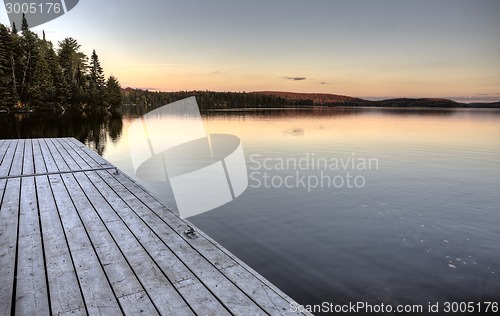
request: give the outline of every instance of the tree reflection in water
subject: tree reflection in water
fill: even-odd
[[[63,114],[48,112],[42,112],[40,113],[0,113],[0,139],[16,139],[39,138],[68,137],[74,137],[101,155],[104,153],[106,145],[109,138],[114,143],[118,141],[122,133],[123,123],[121,113],[91,113],[69,112]]]

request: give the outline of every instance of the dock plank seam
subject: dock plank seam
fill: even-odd
[[[7,180],[1,179],[0,180],[0,207],[3,203],[3,200],[6,188],[7,182]],[[1,207],[0,209],[1,211]]]
[[[14,174],[15,175],[20,175],[23,173],[24,149],[26,141],[22,139],[18,141],[18,145],[16,146],[16,150],[15,150],[12,162],[8,175]],[[15,161],[21,162],[18,164],[14,164]]]
[[[61,180],[61,184],[64,188],[66,190],[65,194],[71,202],[75,211],[75,212],[79,219],[83,229],[89,241],[89,244],[91,249],[95,255],[95,257],[99,263],[99,264],[106,279],[108,285],[112,292],[115,299],[115,303],[119,306],[123,315],[124,312],[119,303],[116,299],[116,295],[110,281],[103,268],[102,269],[103,265],[100,258],[97,253],[93,242],[83,221],[74,200],[72,198],[66,181],[65,181],[63,176],[60,176]],[[75,176],[67,175],[67,177],[73,177]],[[70,254],[71,252],[71,245],[70,247]],[[85,295],[84,298],[85,300]],[[77,272],[78,275],[78,271]]]
[[[13,277],[14,275],[13,281],[12,296],[11,311],[11,315],[15,315],[16,302],[17,282],[18,261],[19,249],[19,238],[20,216],[21,197],[22,189],[22,180],[18,181],[20,182],[17,206],[17,228],[16,235],[15,257],[14,270]]]
[[[292,313],[290,307],[293,300],[271,283],[202,231],[198,231],[198,239],[186,238],[183,231],[191,224],[162,203],[140,184],[73,137],[19,140],[0,140],[0,257],[1,283],[8,285],[0,287],[0,310],[16,313],[63,315],[75,312],[82,315],[138,314],[159,315],[183,314],[208,315],[312,315],[309,313]]]
[[[41,209],[39,200],[39,195],[38,188],[36,183],[38,178],[34,177],[35,186],[36,204],[38,215],[38,222],[40,230],[41,245],[42,249],[43,262],[45,274],[46,293],[47,293],[48,306],[50,315],[52,315],[53,314],[52,309],[52,303],[50,291],[49,286],[49,282],[47,262],[45,245],[44,236],[44,229],[42,224],[41,215]]]
[[[34,168],[34,172],[35,174],[39,172],[41,173],[45,173],[47,172],[47,168],[46,164],[45,159],[42,152],[40,143],[39,139],[34,139],[32,140],[33,150]],[[39,155],[39,159],[35,160],[35,156]]]
[[[59,155],[62,159],[70,171],[71,170],[75,170],[75,165],[78,169],[79,168],[78,164],[71,158],[70,160],[66,159],[65,158],[65,154],[63,154],[63,150],[65,151],[64,149],[57,140],[58,139],[49,139],[50,143],[54,146],[55,150],[57,151]]]
[[[85,196],[88,202],[101,222],[107,233],[114,243],[120,254],[137,281],[140,285],[143,291],[147,296],[149,300],[152,304],[158,314],[160,313],[157,308],[154,304],[150,296],[145,289],[145,288],[141,281],[136,272],[132,267],[127,257],[124,253],[120,247],[114,236],[109,229],[109,227],[105,224],[104,220],[101,215],[92,203],[90,198],[77,179],[73,176],[81,190],[83,195]],[[140,292],[135,293],[125,294],[121,296],[115,295],[118,299],[127,296],[135,295]],[[119,300],[119,304],[123,307]],[[107,278],[108,276],[106,272]]]
[[[33,145],[31,140],[25,140],[25,142],[23,160],[22,164],[23,168],[22,174],[29,173],[34,173],[34,166],[33,149]]]
[[[85,189],[76,175],[76,172],[63,176],[63,181],[70,199],[71,199],[76,212],[81,222],[99,263],[122,313],[125,314],[125,304],[129,303],[125,297],[135,295],[141,291],[147,295],[147,299],[142,303],[147,304],[140,308],[149,309],[149,303],[155,309],[154,312],[158,314],[160,313],[145,290],[144,286],[141,284],[137,275],[133,270],[129,262],[108,228],[105,224],[100,214],[93,204]],[[94,236],[95,232],[88,228],[94,225],[101,225],[107,233],[107,237],[113,241],[113,244],[119,252],[122,260],[126,262],[129,271],[134,275],[136,280],[140,287],[139,291],[122,295],[118,295],[116,291],[115,284],[111,280],[107,266],[111,264],[102,264],[106,257],[101,258],[102,252],[97,250],[95,245],[99,243],[99,237],[104,238],[101,236]],[[81,168],[86,165],[90,167],[82,158],[78,156],[83,164],[78,163],[77,159],[68,150],[64,142],[59,141],[59,139],[52,140],[58,143],[57,147],[61,149],[60,153],[66,161],[72,160],[73,164]],[[99,220],[86,216],[82,217],[82,211],[88,213],[92,209],[94,214],[98,216]],[[99,169],[109,169],[107,168],[96,168]],[[91,171],[93,169],[87,169]],[[115,273],[117,271],[115,267]]]
[[[54,176],[47,176],[51,193],[52,193],[52,197],[54,201],[54,207],[55,205],[57,215],[59,219],[59,223],[62,229],[63,236],[66,244],[67,249],[70,250],[70,248],[67,235],[61,218],[60,211],[59,207],[56,202],[57,201],[52,187],[50,179],[50,178]],[[69,254],[73,270],[77,276],[77,281],[80,293],[81,298],[82,298],[85,311],[87,315],[89,314],[86,300],[85,299],[80,282],[77,271],[73,256],[73,254],[69,250]]]
[[[219,297],[219,296],[214,293],[206,283],[201,280],[197,274],[186,264],[184,260],[183,260],[177,255],[176,251],[169,246],[148,223],[146,223],[142,217],[134,211],[134,209],[127,201],[123,201],[127,206],[144,225],[155,235],[157,239],[161,241],[164,246],[169,250],[171,254],[175,256],[176,259],[183,263],[184,267],[188,270],[192,277],[202,284],[206,289],[229,313],[233,314],[231,310]],[[112,187],[106,182],[104,182],[116,195],[120,197],[120,194]],[[175,282],[171,281],[174,285],[179,284],[187,280],[180,280]],[[172,229],[172,233],[176,234],[176,232]],[[141,201],[137,199],[137,201]],[[101,177],[105,181],[105,180]]]
[[[226,269],[232,266],[240,266],[248,273],[252,275],[266,285],[273,292],[287,302],[295,302],[295,301],[266,279],[260,275],[234,255],[203,232],[199,230],[197,231],[210,242],[214,246],[220,250],[232,260],[234,261],[234,264],[224,268]],[[142,185],[124,173],[120,173],[119,176],[111,174],[110,175],[118,181],[125,187],[128,187],[117,177],[123,177],[129,182],[133,183],[134,185],[142,190],[143,194],[149,197],[162,207],[168,210],[170,214],[188,225],[194,226],[189,221],[182,218],[176,213],[166,206],[153,195]],[[164,222],[168,225],[175,231],[169,223],[169,220],[164,218],[165,214],[156,212],[155,209],[145,204],[142,198],[138,197],[135,193],[131,192],[135,197],[141,201]],[[185,239],[188,243],[192,242],[177,232],[181,238]],[[312,315],[306,311],[298,314],[307,315]],[[207,258],[210,262],[213,260]]]
[[[21,179],[21,191],[18,242],[18,246],[16,284],[15,313],[21,315],[31,314],[35,311],[40,315],[50,315],[47,291],[46,276],[46,271],[43,262],[43,251],[36,198],[36,192],[35,181],[33,178]]]
[[[60,171],[57,166],[53,156],[49,149],[45,140],[46,139],[39,139],[40,150],[42,154],[45,164],[47,172],[56,172]],[[52,170],[54,171],[49,171]]]
[[[0,166],[3,162],[4,158],[11,143],[10,141],[4,140],[3,140],[1,145],[0,146]],[[5,147],[5,152],[4,150]]]
[[[0,277],[2,288],[0,288],[0,309],[11,312],[15,312],[14,301],[15,303],[16,270],[19,232],[19,217],[21,181],[19,178],[18,180],[6,181],[5,189],[3,193],[3,197],[0,206],[0,271],[1,269]]]
[[[73,174],[72,176],[74,179],[76,184],[80,189],[79,193],[86,197],[86,201],[93,210],[102,225],[105,229],[111,239],[113,240],[114,244],[120,253],[124,261],[127,262],[127,266],[134,275],[137,281],[140,283],[140,281],[137,275],[131,266],[123,252],[120,248],[113,235],[105,224],[103,219],[96,208],[94,206],[90,198],[85,190],[81,185],[80,181]],[[103,264],[98,252],[95,247],[93,242],[92,245],[101,265],[102,266],[111,288],[112,288],[116,298],[132,295],[137,293],[132,293],[124,295],[117,295],[114,288],[112,283],[109,278],[109,277],[104,268],[105,264]],[[84,220],[81,215],[77,208],[80,218],[85,227],[88,236],[91,241],[96,241],[92,237],[87,228],[90,223],[87,223],[87,220]],[[145,291],[144,287],[145,286],[141,285],[141,290]],[[76,197],[71,196],[73,202]],[[148,294],[146,293],[150,301],[152,302]],[[122,308],[122,313],[123,309],[120,302],[118,302]]]
[[[174,284],[171,279],[167,276],[161,267],[159,267],[157,262],[147,250],[143,244],[137,236],[126,223],[123,219],[123,218],[119,213],[109,202],[100,190],[94,185],[93,181],[89,178],[87,174],[85,172],[85,174],[90,182],[108,205],[113,212],[117,215],[127,228],[129,232],[137,241],[144,251],[149,257],[151,260],[162,273],[164,276],[169,282],[172,287],[190,308],[193,312],[195,314],[197,313],[192,309],[190,304],[174,285]],[[146,292],[148,291],[145,288]]]
[[[148,209],[159,219],[174,233],[180,238],[185,241],[186,241],[177,230],[173,228],[170,224],[164,221],[148,206],[138,197],[132,192],[128,188],[115,178],[115,181],[132,195],[142,204]],[[221,275],[225,278],[227,282],[233,285],[244,295],[258,307],[259,307],[264,314],[271,315],[261,307],[252,297],[233,282],[225,275],[222,272]],[[124,201],[129,207],[151,230],[166,246],[170,249],[170,248],[161,237],[157,235],[157,232],[148,225],[140,215],[135,212],[134,208],[129,205],[127,201]],[[194,249],[191,244],[187,243],[192,249],[196,252],[215,270],[220,272],[220,269],[210,260],[201,253]],[[200,279],[200,280],[218,300],[219,296],[210,289],[209,285],[208,285]],[[105,183],[109,185],[109,180],[103,178],[99,171],[97,173]],[[230,307],[225,303],[221,301],[221,303],[225,306],[231,311]],[[194,275],[198,277],[196,272],[192,270],[188,267]],[[179,218],[187,227],[188,224],[183,220]],[[116,192],[117,195],[119,195],[114,188],[110,186],[112,190]],[[175,251],[171,250],[176,256]],[[123,173],[122,176],[127,177]],[[183,262],[185,261],[179,258]]]
[[[163,252],[159,249],[164,249],[175,259],[172,259],[180,264],[174,269],[184,276],[177,278],[173,278],[170,272],[169,276],[165,266],[159,265],[164,261],[160,258],[151,258],[157,262],[160,268],[166,275],[170,281],[183,297],[185,297],[187,293],[183,293],[186,281],[195,280],[196,284],[203,286],[202,291],[206,291],[207,295],[210,295],[214,300],[219,302],[220,307],[227,310],[217,296],[208,288],[203,283],[189,267],[189,266],[178,257],[173,249],[169,246],[157,235],[155,231],[142,220],[139,215],[134,212],[132,206],[124,201],[120,201],[128,207],[125,208],[134,214],[134,218],[139,221],[140,221],[142,226],[146,227],[146,229],[156,237],[155,244],[159,248],[155,250],[151,249],[152,246],[145,239],[142,243],[148,253],[154,253]],[[129,221],[128,226],[137,229],[134,221],[130,222],[130,215],[124,214],[122,218],[124,221],[126,217]],[[183,269],[184,273],[183,273],[176,269]],[[190,304],[196,313],[196,308]],[[121,197],[115,192],[113,193],[118,197]],[[102,187],[99,191],[103,192]],[[109,185],[108,189],[112,189]],[[134,233],[137,237],[137,233],[131,232]],[[117,216],[121,216],[118,213]],[[161,245],[158,244],[159,241]],[[182,274],[186,273],[186,275]]]
[[[70,152],[77,153],[74,149],[65,142],[64,139],[56,139],[53,141],[57,141],[60,145],[71,158],[79,167],[81,169],[95,169],[88,164],[78,155],[77,155],[79,159],[80,157],[81,162],[78,162],[74,155]]]
[[[167,207],[160,202],[143,187],[125,174],[121,173],[117,176],[106,172],[117,181],[126,189],[139,200],[162,221],[167,225],[183,239],[189,243],[193,242],[185,238],[171,225],[171,221],[164,218],[167,213],[160,213],[149,205],[147,205],[141,197],[137,196],[137,194],[129,190],[127,185],[117,178],[122,177],[136,185],[141,190],[143,194],[155,201],[160,206],[168,211],[170,215],[181,221],[186,225],[193,225],[181,218]],[[288,303],[295,301],[283,293],[268,281],[264,280],[262,276],[257,277],[253,269],[250,268],[245,264],[240,265],[241,260],[235,260],[235,258],[228,250],[222,251],[223,247],[219,245],[210,238],[206,238],[210,243],[221,251],[234,261],[234,264],[228,266],[221,270],[227,269],[233,266],[239,266],[245,270],[248,273],[264,284],[268,289],[263,289],[267,295],[269,290]],[[209,262],[213,264],[211,259],[195,248],[194,249]],[[249,293],[238,286],[239,289],[253,300]],[[226,275],[225,275],[232,283],[236,283]],[[297,314],[310,315],[309,313],[299,313]],[[202,236],[206,236],[207,235],[200,231]],[[104,182],[109,182],[108,180],[103,178]],[[263,306],[257,302],[254,301],[259,306]],[[271,303],[276,306],[273,301]]]
[[[76,274],[71,259],[67,242],[64,238],[64,229],[61,223],[57,209],[56,202],[53,197],[48,176],[41,176],[35,178],[37,189],[40,194],[38,196],[38,201],[40,209],[40,219],[42,224],[45,252],[45,256],[47,264],[47,273],[49,294],[51,298],[51,314],[63,314],[72,311],[84,309],[84,301],[79,286]]]
[[[88,172],[92,171],[113,170],[117,170],[117,168],[115,167],[102,167],[104,168],[88,169],[74,170],[66,171],[52,172],[38,173],[22,175],[10,176],[0,177],[0,180],[10,179],[23,178],[41,176],[60,175],[76,173]]]
[[[92,165],[98,166],[101,167],[101,165],[94,160],[90,155],[88,155],[87,151],[92,151],[91,149],[86,147],[82,144],[84,146],[82,147],[76,143],[79,142],[74,138],[63,138],[62,141],[64,141],[67,145],[71,147],[74,152],[91,168],[93,168]],[[88,161],[89,158],[93,161]],[[84,156],[88,158],[88,159],[85,159]]]
[[[0,165],[0,177],[2,174],[2,168],[5,175],[9,175],[14,162],[14,157],[16,149],[17,151],[18,142],[10,142],[10,143],[6,151],[1,164]],[[5,159],[9,159],[11,161],[7,161],[7,165]],[[11,153],[13,157],[9,158],[9,156]],[[14,147],[14,149],[10,148]]]
[[[60,153],[51,140],[52,139],[47,138],[45,141],[50,152],[56,164],[58,171],[67,171],[71,170],[71,169],[66,161],[65,161]]]

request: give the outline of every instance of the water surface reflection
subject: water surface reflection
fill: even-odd
[[[68,112],[63,114],[48,112],[41,112],[39,113],[0,113],[0,139],[12,139],[56,137],[74,137],[94,150],[102,156],[104,153],[108,142],[115,143],[119,140],[122,133],[123,125],[123,118],[121,113],[84,113]]]
[[[326,301],[342,304],[364,301],[374,304],[424,304],[447,301],[482,301],[497,300],[500,295],[500,191],[500,111],[488,109],[453,110],[449,109],[315,108],[307,109],[255,109],[232,111],[208,111],[202,114],[207,134],[234,134],[240,138],[245,152],[249,174],[249,188],[237,199],[212,211],[192,217],[191,221],[299,302],[305,304],[316,304]],[[129,175],[134,175],[128,144],[130,122],[149,109],[124,109],[123,116],[91,117],[44,117],[36,115],[0,115],[0,138],[73,136],[88,144]],[[366,186],[356,189],[344,187],[318,187],[312,190],[297,186],[265,186],[255,181],[266,172],[268,176],[282,179],[288,176],[318,176],[318,168],[299,170],[263,166],[264,159],[302,159],[308,154],[327,159],[357,157],[376,158],[380,164],[377,170],[353,171],[366,178]],[[175,209],[172,191],[161,182],[141,182],[159,198]],[[326,170],[330,176],[345,175],[346,170]],[[261,172],[253,177],[251,172]]]

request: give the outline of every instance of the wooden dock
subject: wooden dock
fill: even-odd
[[[291,315],[290,306],[293,300],[209,237],[198,231],[199,238],[190,239],[183,233],[190,224],[169,210],[140,186],[98,155],[73,138],[0,140],[0,315],[139,315]]]

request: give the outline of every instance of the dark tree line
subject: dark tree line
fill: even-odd
[[[128,88],[123,90],[123,105],[129,105],[142,106],[155,108],[179,100],[189,97],[195,96],[198,103],[201,109],[220,109],[274,107],[296,106],[307,105],[312,105],[312,100],[288,100],[284,98],[275,96],[252,93],[240,92],[224,92],[202,91],[157,92],[148,91]]]
[[[121,105],[121,96],[120,85],[117,79],[111,75],[106,81],[98,56],[94,50],[90,58],[80,51],[80,46],[74,38],[67,38],[57,43],[59,48],[55,49],[52,43],[45,39],[45,32],[41,40],[36,34],[29,30],[27,19],[23,17],[21,31],[17,31],[15,24],[10,28],[0,23],[0,108],[15,109],[60,109],[65,110],[69,108],[78,109],[95,110],[112,109]]]

